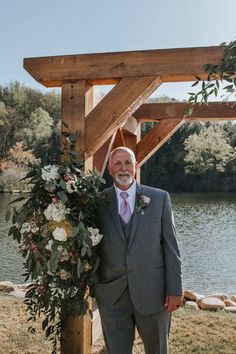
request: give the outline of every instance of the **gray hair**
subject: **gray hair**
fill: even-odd
[[[109,158],[109,164],[111,164],[111,161],[114,154],[118,151],[123,151],[127,152],[130,156],[133,163],[135,164],[136,162],[136,158],[134,152],[130,149],[126,147],[120,146],[122,147],[118,147],[116,148],[110,153]]]

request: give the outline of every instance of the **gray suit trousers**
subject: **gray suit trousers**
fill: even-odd
[[[133,342],[134,341],[135,327],[136,326],[143,342],[146,354],[168,354],[168,340],[170,325],[170,314],[163,308],[154,314],[146,315],[142,315],[137,312],[134,307],[131,300],[128,288],[127,287],[121,296],[113,305],[104,305],[100,306],[99,301],[98,303],[101,319],[103,332],[106,348],[108,354],[132,354]]]

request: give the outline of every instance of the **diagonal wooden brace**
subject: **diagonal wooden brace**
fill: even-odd
[[[86,152],[88,155],[92,155],[111,137],[114,132],[121,127],[126,121],[151,94],[158,88],[161,83],[160,77],[149,76],[151,77],[139,77],[123,78],[86,117]]]
[[[140,167],[167,141],[181,126],[185,121],[185,119],[170,119],[166,120],[163,120],[160,122],[145,135],[137,145],[136,149],[137,161]]]

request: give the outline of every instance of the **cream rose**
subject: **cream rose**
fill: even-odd
[[[67,240],[67,236],[68,236],[64,228],[60,227],[56,227],[56,228],[52,233],[55,240],[64,242],[65,241]]]
[[[46,166],[42,169],[41,176],[42,179],[48,182],[56,179],[60,177],[60,175],[58,173],[58,166],[54,165],[50,165]]]

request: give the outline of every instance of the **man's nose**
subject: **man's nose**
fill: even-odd
[[[126,171],[126,165],[124,164],[121,165],[121,170],[124,171]]]

